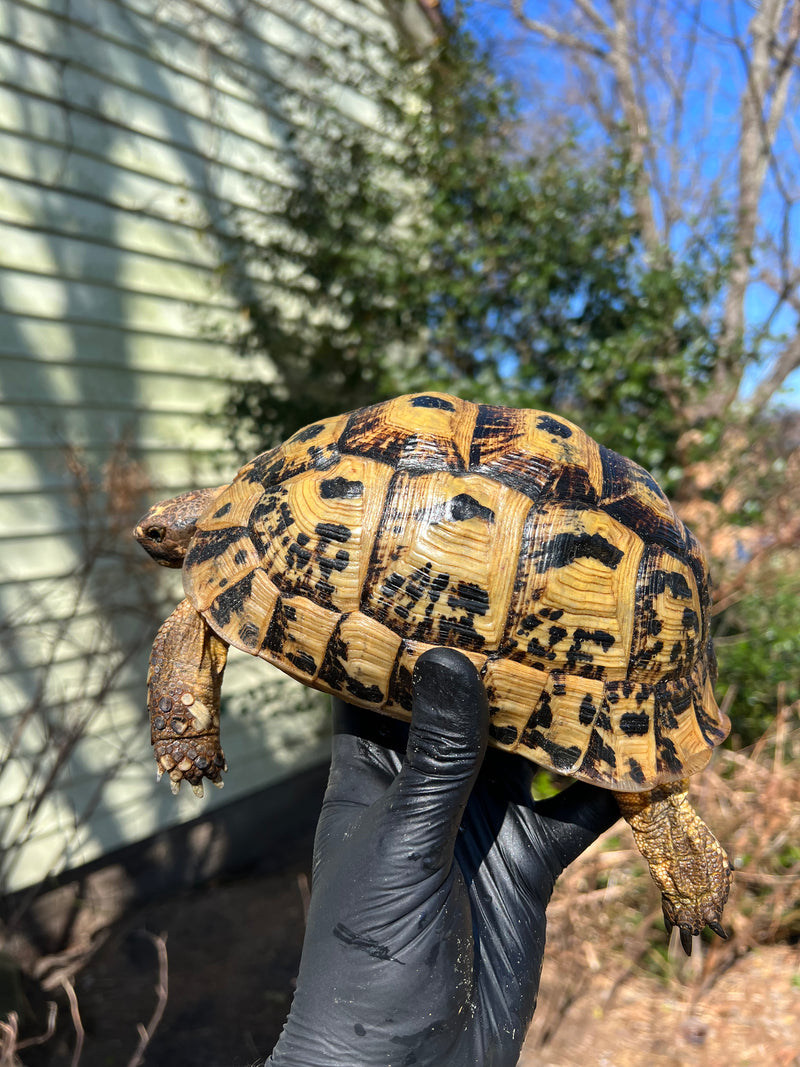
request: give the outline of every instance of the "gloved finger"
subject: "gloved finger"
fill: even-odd
[[[381,714],[356,707],[334,697],[333,715],[332,757],[324,800],[315,838],[314,867],[315,874],[349,837],[366,809],[383,797],[399,771],[407,739],[408,725]]]
[[[488,739],[488,704],[483,686],[474,665],[462,654],[450,648],[434,648],[422,654],[413,673],[413,710],[406,754],[401,771],[387,795],[387,811],[401,816],[406,837],[426,870],[449,868],[462,815],[481,766]]]
[[[331,767],[326,797],[327,803],[341,801],[368,807],[383,794],[399,772],[408,737],[408,724],[378,713],[362,709],[334,697],[333,704],[333,730]]]
[[[601,834],[611,827],[621,816],[613,791],[594,786],[584,782],[577,782],[556,795],[536,804],[535,813],[538,823],[547,835],[553,857],[561,869],[565,868]]]
[[[392,750],[399,753],[401,760],[406,749],[409,726],[408,722],[400,720],[385,714],[365,709],[346,702],[340,698],[332,698],[334,737],[351,736],[367,739],[376,746]]]

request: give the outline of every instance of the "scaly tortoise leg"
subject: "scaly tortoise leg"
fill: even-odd
[[[730,890],[731,868],[725,851],[688,801],[688,781],[680,780],[643,793],[616,793],[621,812],[632,828],[636,844],[649,865],[651,874],[662,895],[664,917],[668,932],[675,926],[679,926],[682,946],[691,955],[692,935],[697,935],[707,925],[723,938],[727,936],[719,921]]]
[[[176,794],[182,781],[187,781],[198,796],[203,796],[203,778],[208,778],[215,786],[222,787],[221,772],[228,769],[220,744],[219,707],[222,678],[227,658],[228,645],[214,633],[188,600],[184,600],[161,626],[154,641],[148,676],[148,708],[151,719],[151,739],[158,768],[158,780],[165,772],[169,776],[172,792]]]

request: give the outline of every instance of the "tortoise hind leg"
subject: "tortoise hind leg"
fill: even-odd
[[[727,937],[719,921],[730,890],[731,868],[725,852],[710,830],[689,804],[686,779],[658,787],[650,792],[615,794],[624,817],[631,827],[638,847],[647,861],[654,881],[661,891],[665,922],[669,931],[674,926],[679,926],[682,945],[687,954],[691,953],[692,935],[697,935],[707,925],[723,938]]]
[[[182,781],[187,781],[197,795],[203,796],[203,777],[222,787],[221,772],[227,768],[220,744],[219,710],[221,684],[229,646],[214,633],[188,600],[184,600],[161,626],[153,643],[148,678],[148,708],[151,720],[151,739],[158,768],[158,778],[167,773],[173,793],[177,793]]]

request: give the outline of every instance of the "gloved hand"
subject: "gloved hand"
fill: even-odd
[[[515,1065],[535,1007],[545,941],[545,907],[561,870],[620,816],[612,793],[580,783],[535,806],[529,795],[533,766],[520,757],[486,750],[489,717],[485,693],[473,664],[453,649],[434,649],[421,656],[414,673],[412,727],[335,700],[332,767],[316,837],[310,909],[296,992],[287,1024],[267,1064],[279,1067],[507,1067]]]

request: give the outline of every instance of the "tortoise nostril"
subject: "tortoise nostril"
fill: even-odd
[[[165,538],[165,527],[150,526],[145,532],[147,539],[160,544]]]

